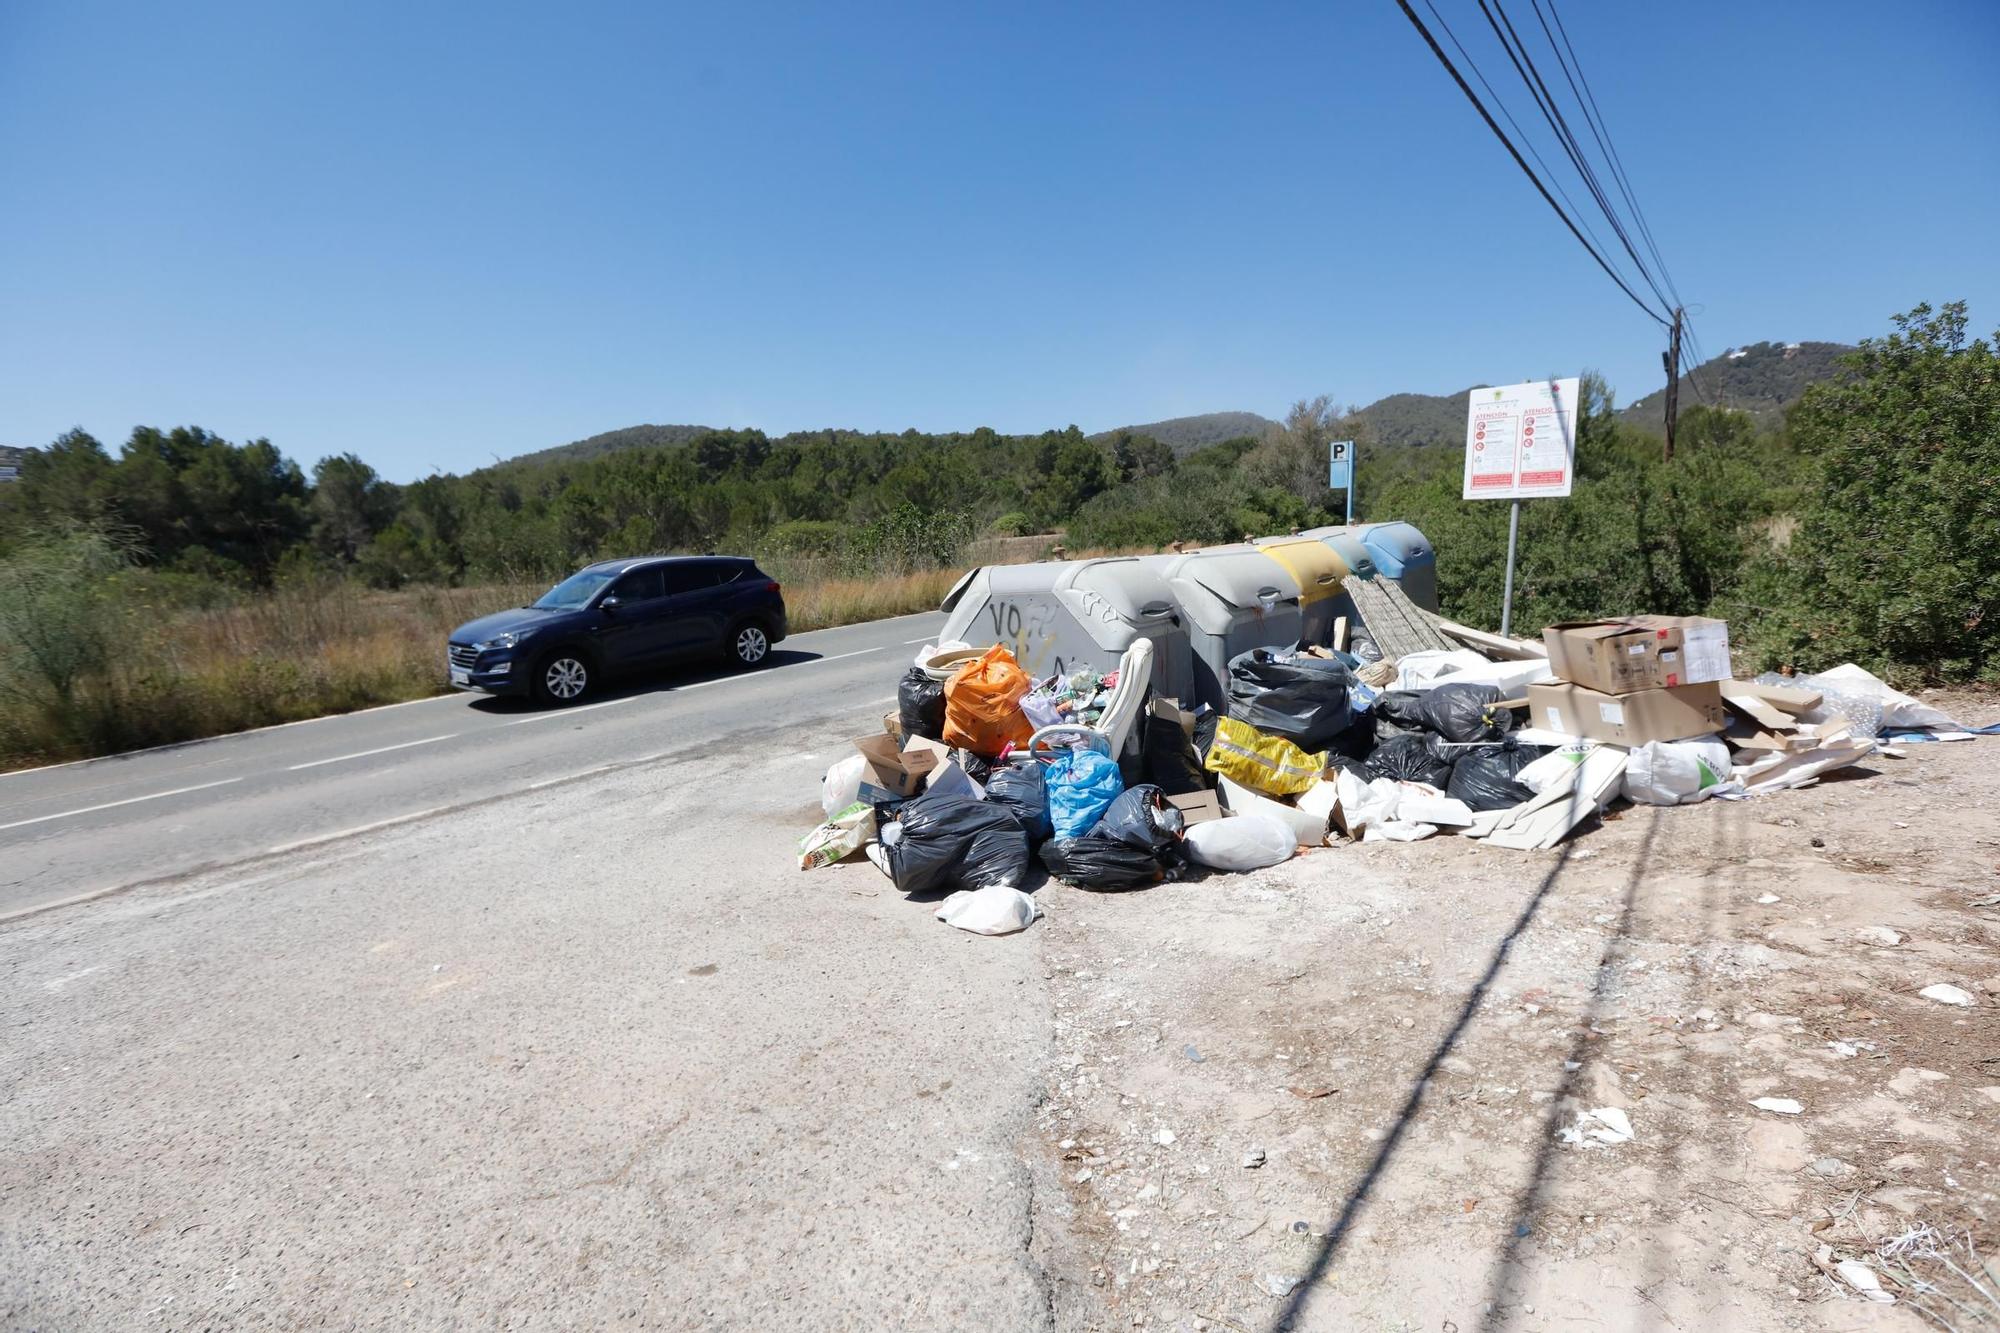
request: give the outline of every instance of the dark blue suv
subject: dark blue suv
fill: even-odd
[[[757,667],[787,634],[787,616],[779,585],[746,557],[658,557],[602,561],[578,571],[528,607],[496,613],[462,625],[449,636],[447,655],[451,684],[496,694],[528,695],[547,705],[572,704],[585,697],[603,678],[693,658],[718,656],[741,667]]]

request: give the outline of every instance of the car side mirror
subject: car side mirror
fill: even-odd
[[[621,599],[615,595],[610,595],[601,600],[599,604],[599,609],[606,612],[616,611],[621,604]]]

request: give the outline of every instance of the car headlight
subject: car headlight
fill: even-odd
[[[474,644],[475,652],[495,649],[511,649],[528,636],[528,632],[507,632],[496,636],[491,639]]]

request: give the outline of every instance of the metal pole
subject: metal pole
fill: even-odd
[[[1354,510],[1353,501],[1354,495],[1353,478],[1350,472],[1349,484],[1345,489],[1346,516],[1345,521],[1346,525],[1352,526],[1354,519]]]
[[[1509,634],[1511,619],[1511,606],[1514,577],[1515,559],[1521,503],[1517,497],[1511,503],[1503,598],[1503,608],[1499,631],[1503,637]]]

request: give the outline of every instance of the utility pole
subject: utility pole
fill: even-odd
[[[1683,310],[1677,306],[1673,312],[1673,321],[1670,327],[1669,349],[1663,356],[1667,379],[1665,399],[1665,460],[1671,461],[1674,451],[1677,421],[1679,366],[1683,318]]]

